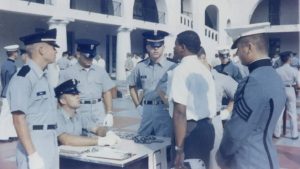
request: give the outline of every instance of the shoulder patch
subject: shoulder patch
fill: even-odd
[[[139,63],[143,62],[147,60],[147,59],[148,58],[144,59],[138,62]]]
[[[233,111],[237,113],[237,115],[245,121],[247,122],[251,115],[253,111],[247,103],[244,97],[244,94],[245,88],[249,80],[249,76],[241,90],[236,93],[236,96],[234,100],[235,104],[234,105]]]
[[[176,60],[172,58],[167,58],[168,61],[175,63],[179,63],[178,60]]]
[[[241,98],[235,102],[234,110],[240,117],[241,118],[245,121],[247,122],[251,115],[253,111],[252,110],[248,105],[243,96],[242,98]]]
[[[26,65],[22,67],[18,73],[17,76],[25,77],[30,70],[30,67],[27,65]]]

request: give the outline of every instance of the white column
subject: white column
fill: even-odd
[[[131,53],[131,39],[130,34],[132,29],[124,27],[120,27],[118,30],[117,37],[117,50],[116,55],[117,53],[116,74],[116,79],[119,80],[126,80],[126,76],[125,67],[124,67],[126,59],[126,55],[127,53]]]
[[[173,49],[175,45],[175,41],[177,36],[175,33],[171,32],[168,33],[170,33],[168,37],[167,35],[164,39],[164,43],[165,41],[164,46],[165,46],[164,53],[172,53],[172,55],[174,50]]]
[[[61,47],[57,49],[56,61],[60,58],[61,58],[63,52],[67,50],[67,34],[66,25],[72,20],[63,18],[52,17],[49,21],[48,23],[49,25],[49,29],[53,29],[56,28],[57,30],[56,43]],[[55,63],[48,65],[49,76],[48,76],[50,84],[54,87],[57,86],[59,78],[59,70],[57,67],[57,66],[56,62]]]

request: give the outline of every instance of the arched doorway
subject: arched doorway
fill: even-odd
[[[219,16],[217,15],[219,15],[218,8],[214,5],[210,5],[206,8],[205,13],[205,24],[206,26],[211,28],[217,31],[218,31],[219,27],[218,29],[218,20]]]

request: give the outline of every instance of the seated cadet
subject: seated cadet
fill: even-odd
[[[106,132],[106,128],[96,127],[96,124],[91,121],[86,129],[84,130],[81,115],[75,111],[80,107],[80,103],[79,92],[77,88],[78,81],[74,79],[70,79],[62,83],[55,88],[55,94],[58,100],[59,105],[58,118],[58,130],[57,128],[58,134],[58,139],[59,143],[65,145],[78,146],[107,145],[113,145],[117,143],[120,139],[116,134],[111,131]],[[84,131],[96,134],[101,137],[87,137],[83,136]]]

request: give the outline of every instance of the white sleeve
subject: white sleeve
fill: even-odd
[[[173,101],[184,105],[187,105],[188,99],[188,87],[186,83],[187,83],[186,79],[186,75],[183,71],[179,69],[175,69],[174,71],[172,80],[171,85],[171,94]]]

